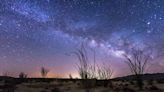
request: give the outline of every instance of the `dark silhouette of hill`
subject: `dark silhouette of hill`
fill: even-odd
[[[164,73],[155,73],[151,74],[147,73],[148,74],[139,75],[143,77],[141,78],[144,80],[164,80]],[[135,79],[135,75],[129,75],[127,76],[121,77],[113,78],[113,80],[134,80]]]
[[[12,80],[21,81],[21,80],[25,81],[29,81],[33,80],[38,81],[48,81],[49,82],[54,80],[63,81],[78,80],[79,81],[82,79],[75,79],[61,78],[17,78],[6,76],[0,76],[0,81],[3,80]],[[145,74],[141,75],[143,80],[164,80],[164,73],[155,73],[151,74]],[[119,77],[111,79],[112,80],[131,80],[135,79],[135,75],[129,75],[127,76]]]
[[[0,76],[0,81],[3,80],[11,80],[15,78],[8,76],[7,76]]]

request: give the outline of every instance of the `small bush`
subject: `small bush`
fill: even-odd
[[[95,86],[96,88],[96,80],[84,79],[83,81],[82,79],[81,85],[83,89],[84,87],[85,92],[92,92],[92,90]]]
[[[78,81],[77,85],[80,86],[81,85]]]
[[[120,92],[122,90],[118,87],[114,88],[114,91],[112,92]]]
[[[130,81],[131,86],[132,85],[135,85],[134,81]]]
[[[109,86],[112,90],[113,88],[114,87],[112,82],[110,80],[109,85]]]
[[[151,90],[158,90],[160,89],[155,86],[152,86],[148,89]]]
[[[157,80],[157,83],[162,84],[164,84],[164,80]]]
[[[123,90],[123,92],[134,92],[136,91],[127,87],[124,87]]]
[[[109,90],[107,89],[105,89],[100,92],[109,92]]]
[[[123,85],[127,87],[130,85],[128,84]]]
[[[62,92],[59,88],[55,88],[50,91],[52,92]]]
[[[71,87],[68,87],[64,90],[68,91],[71,90]]]
[[[153,80],[148,80],[147,83],[149,85],[153,85]]]
[[[23,72],[22,71],[19,75],[19,78],[27,78],[27,74],[26,74]]]
[[[40,91],[43,92],[47,92],[44,90]]]
[[[5,85],[3,89],[2,88],[3,91],[1,92],[15,92],[16,87],[14,86],[9,85]]]

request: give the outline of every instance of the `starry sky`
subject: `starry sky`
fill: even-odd
[[[66,77],[70,74],[77,77],[77,72],[74,65],[78,62],[76,57],[70,54],[71,53],[80,46],[81,43],[85,42],[88,48],[96,50],[97,63],[101,63],[103,62],[111,64],[114,71],[114,76],[121,76],[128,73],[128,70],[126,64],[124,64],[122,54],[126,53],[131,47],[143,48],[146,46],[151,46],[155,52],[152,57],[154,57],[158,54],[164,51],[164,0],[0,0],[0,75],[7,73],[12,76],[17,76],[21,72],[25,72],[31,77],[39,77],[40,75],[39,71],[42,66],[46,67],[50,70],[49,77],[59,76]],[[152,61],[154,62],[149,69],[148,72],[163,72],[164,68],[164,62],[163,60],[164,56],[161,56]],[[89,50],[90,56],[92,56]]]

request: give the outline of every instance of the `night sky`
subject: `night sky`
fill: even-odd
[[[124,59],[121,54],[125,54],[131,47],[143,48],[146,46],[151,46],[155,52],[152,55],[152,57],[156,57],[159,53],[164,52],[164,0],[0,0],[0,74],[2,75],[7,72],[9,74],[13,76],[17,76],[21,72],[25,72],[31,77],[40,77],[40,67],[44,66],[50,70],[49,77],[59,76],[66,77],[70,74],[77,77],[77,72],[75,66],[78,60],[75,56],[70,54],[73,52],[79,47],[81,43],[85,42],[88,48],[95,49],[96,53],[97,63],[101,63],[103,62],[111,64],[114,71],[114,76],[120,76],[125,75],[129,73],[128,68],[124,63]],[[164,72],[164,61],[162,55],[151,62],[154,62],[148,70],[148,72]],[[92,56],[91,52],[89,56]]]

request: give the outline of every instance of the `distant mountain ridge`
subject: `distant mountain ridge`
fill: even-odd
[[[15,77],[5,76],[0,76],[0,79],[11,79]]]
[[[148,73],[147,74],[143,74],[142,77],[142,79],[147,80],[164,80],[164,73],[151,73],[153,74]],[[129,75],[127,76],[114,78],[112,79],[116,80],[133,80],[135,77],[135,75]]]
[[[142,79],[147,80],[164,80],[164,73],[151,73],[153,74],[148,73],[147,74],[143,74],[142,77]],[[114,80],[131,80],[135,79],[135,75],[127,75],[129,76],[118,77],[111,79]],[[16,78],[8,76],[0,76],[0,80],[9,79],[18,79],[20,78]],[[67,78],[46,78],[49,79],[55,79],[64,80],[62,79],[66,80],[70,80]],[[26,78],[29,79],[43,79],[41,78]]]

